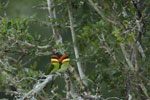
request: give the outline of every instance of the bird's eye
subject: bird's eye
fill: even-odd
[[[69,62],[71,60],[68,58],[65,59],[64,60],[63,58],[62,63]]]

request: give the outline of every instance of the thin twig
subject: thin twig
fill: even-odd
[[[90,4],[95,10],[95,12],[96,10],[98,14],[105,20],[115,25],[118,24],[116,22],[110,19],[103,15],[99,8],[96,6],[92,0],[88,0],[88,1]]]

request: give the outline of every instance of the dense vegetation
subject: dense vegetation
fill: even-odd
[[[4,98],[10,100],[149,100],[150,98],[150,22],[150,0],[40,0],[2,0],[0,3],[0,99]],[[50,56],[58,52],[62,54],[68,54],[71,60],[69,68],[65,73],[46,74],[49,67],[51,67]]]

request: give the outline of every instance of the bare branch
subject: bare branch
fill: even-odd
[[[53,21],[55,20],[53,19],[56,19],[55,11],[54,6],[54,0],[47,0],[48,9],[49,13],[50,17],[49,15],[51,21],[51,25],[54,36],[55,40],[56,40],[56,44],[62,43],[62,37],[61,36],[56,29],[56,27]]]
[[[68,68],[69,70],[73,75],[73,76],[79,84],[81,89],[87,94],[90,95],[91,94],[89,90],[88,91],[88,87],[84,85],[81,79],[77,73],[74,68],[72,68],[69,64]]]
[[[129,57],[129,55],[126,51],[124,45],[125,44],[120,43],[120,46],[124,56],[126,61],[128,65],[130,70],[133,72],[134,72],[134,68],[128,57]]]
[[[37,83],[34,88],[27,93],[21,98],[19,99],[21,100],[25,100],[26,98],[30,98],[36,94],[38,94],[47,84],[47,83],[51,81],[53,77],[56,77],[61,75],[59,74],[55,74],[51,75],[48,75],[45,80],[41,83]]]
[[[110,47],[109,48],[108,44],[105,39],[104,35],[102,33],[101,37],[98,35],[97,34],[99,41],[100,39],[100,43],[101,41],[104,45],[104,47],[109,54],[111,57],[112,55],[112,57],[116,64],[117,62],[117,60],[115,55],[112,51]]]
[[[146,97],[147,98],[149,98],[149,96],[146,88],[143,83],[141,79],[138,79],[139,83],[140,84],[138,84],[141,89],[142,89],[143,93]]]
[[[5,56],[8,60],[9,61],[13,63],[13,64],[17,64],[17,60],[11,57]]]
[[[26,41],[25,42],[19,41],[18,44],[19,42],[19,46],[20,44],[23,48],[24,46],[28,48],[33,48],[37,47],[37,49],[42,50],[51,50],[49,51],[54,52],[56,51],[52,48],[53,47],[49,45],[41,46],[37,46],[33,44],[31,44]]]
[[[68,100],[71,95],[73,99],[74,98],[78,97],[78,94],[75,92],[74,87],[71,80],[69,74],[68,76],[68,72],[67,74],[66,72],[64,77],[66,82],[66,88],[67,92],[66,90],[67,94],[66,92],[66,97]]]
[[[137,41],[136,44],[138,50],[141,54],[141,55],[144,59],[146,56],[142,47],[139,41]]]
[[[72,34],[72,39],[74,46],[73,44],[74,48],[74,51],[76,59],[79,59],[79,55],[78,48],[76,42],[76,38],[74,29],[73,25],[74,27],[73,22],[72,13],[68,4],[68,13],[70,24],[71,36]],[[80,76],[84,83],[84,84],[88,85],[87,84],[84,80],[85,79],[85,75],[83,71],[81,66],[81,62],[79,61],[77,61],[77,65],[79,73]]]
[[[130,87],[131,89],[130,84],[130,74],[131,73],[127,72],[126,79],[126,85],[125,90],[126,100],[130,100],[130,95],[131,97],[130,92],[131,91]]]

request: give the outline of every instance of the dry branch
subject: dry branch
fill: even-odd
[[[68,14],[70,23],[70,27],[72,38],[74,49],[74,51],[76,59],[79,59],[79,53],[78,48],[76,42],[76,38],[74,29],[73,25],[74,27],[73,22],[73,20],[72,13],[68,4]],[[77,65],[80,77],[82,78],[80,79],[84,81],[82,82],[87,85],[87,83],[83,80],[85,79],[85,75],[83,71],[81,66],[81,62],[79,61],[77,61]]]
[[[51,21],[51,25],[54,37],[56,41],[56,44],[62,43],[62,38],[58,31],[56,30],[56,26],[54,22],[53,22],[55,18],[56,20],[56,15],[54,14],[56,14],[54,6],[54,0],[47,0],[48,9],[49,13],[50,21]]]
[[[43,91],[43,89],[47,84],[49,82],[54,78],[52,77],[57,77],[62,75],[59,74],[55,74],[51,75],[48,75],[45,80],[41,83],[37,83],[34,88],[27,93],[21,98],[18,100],[24,100],[28,98],[30,98],[36,94],[38,94],[42,89]]]

